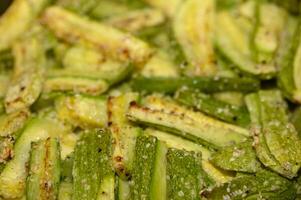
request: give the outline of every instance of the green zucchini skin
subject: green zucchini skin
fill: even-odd
[[[234,145],[225,147],[218,151],[217,152],[213,152],[210,158],[210,162],[214,164],[216,166],[222,169],[226,170],[242,172],[250,173],[254,173],[260,170],[261,168],[261,164],[257,158],[252,146],[252,141],[248,140],[247,141]]]
[[[260,87],[259,81],[255,79],[245,78],[225,78],[217,77],[213,78],[203,77],[181,77],[177,78],[157,77],[138,77],[133,79],[132,83],[132,87],[135,91],[151,93],[152,92],[157,92],[170,94],[175,92],[182,87],[192,89],[197,89],[203,92],[214,93],[212,92],[231,91],[235,91],[248,92],[257,91]]]
[[[106,126],[107,122],[107,98],[103,96],[98,96],[82,95],[76,94],[78,95],[66,95],[56,98],[55,103],[55,109],[58,114],[58,118],[71,124],[76,127],[87,128],[102,128]]]
[[[166,164],[165,157],[166,153],[166,149],[165,145],[159,141],[154,137],[142,135],[138,136],[135,149],[135,155],[132,176],[130,183],[130,199],[145,199],[156,200],[154,199],[162,200],[166,200],[166,180],[165,182]]]
[[[185,105],[193,107],[198,110],[208,115],[224,121],[227,122],[245,127],[249,126],[250,120],[248,111],[246,107],[232,105],[222,101],[218,100],[215,98],[211,96],[197,91],[189,90],[179,90],[176,94],[175,96],[176,100]]]
[[[184,199],[190,199],[194,200],[201,199],[200,194],[201,191],[205,185],[202,169],[201,160],[201,153],[190,152],[182,150],[174,149],[168,149],[166,156],[167,162],[166,172],[167,186],[167,199],[173,199],[177,200]]]
[[[287,115],[286,114],[286,104],[282,97],[280,92],[276,90],[268,90],[264,91],[260,91],[257,93],[248,95],[246,98],[247,103],[253,125],[251,131],[254,141],[254,147],[258,158],[265,166],[278,173],[290,179],[298,175],[297,173],[301,166],[301,160],[299,155],[301,155],[300,148],[301,141],[294,126],[290,123]]]
[[[168,132],[164,132],[159,130],[151,129],[153,128],[149,128],[144,131],[145,134],[155,137],[160,141],[165,143],[167,148],[171,148],[176,149],[188,151],[199,152],[202,154],[202,167],[205,172],[206,176],[205,184],[210,187],[211,186],[217,184],[222,184],[226,182],[228,182],[233,178],[234,174],[228,171],[221,170],[221,169],[214,166],[210,160],[211,155],[212,151],[205,147],[194,142],[190,141],[178,136],[172,134]]]
[[[231,144],[233,142],[239,142],[244,140],[249,134],[247,130],[243,128],[225,123],[206,116],[204,114],[190,110],[171,101],[158,97],[151,97],[146,100],[147,102],[145,106],[139,106],[136,102],[132,102],[127,115],[129,119],[135,122],[160,129],[164,131],[167,131],[187,139],[206,146],[215,149]]]
[[[208,200],[231,199],[236,200],[243,199],[256,199],[261,198],[265,199],[286,200],[290,200],[295,199],[296,195],[296,190],[292,182],[282,177],[275,173],[266,170],[262,170],[253,175],[245,174],[238,177],[229,182],[219,186],[217,186],[210,191],[202,193]]]
[[[32,144],[31,148],[31,152],[29,168],[29,176],[27,177],[26,190],[26,199],[31,200],[53,200],[57,199],[59,189],[60,177],[60,148],[58,140],[54,138],[48,138],[48,139],[36,142]]]
[[[106,181],[113,175],[111,164],[111,137],[109,133],[105,131],[101,130],[91,130],[83,133],[82,137],[78,140],[74,153],[74,161],[72,175],[73,173],[73,194],[72,199],[77,200],[94,200],[98,199],[100,195],[106,194]]]

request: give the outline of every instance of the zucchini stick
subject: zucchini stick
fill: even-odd
[[[245,139],[249,134],[247,130],[233,125],[227,124],[206,116],[200,113],[189,110],[176,104],[171,101],[154,97],[148,102],[146,106],[139,106],[136,102],[132,102],[127,115],[129,119],[135,122],[155,127],[163,130],[167,130],[186,139],[205,145],[211,148],[219,148],[230,144],[233,142],[239,142]]]
[[[104,54],[123,61],[131,61],[135,63],[143,63],[151,57],[153,51],[147,44],[140,40],[128,34],[122,32],[109,26],[100,23],[94,22],[82,17],[76,15],[70,12],[59,7],[52,6],[54,7],[47,8],[43,16],[43,20],[46,24],[59,38],[63,39],[68,42],[73,44],[80,43],[87,43],[103,52]]]
[[[29,165],[29,176],[27,177],[26,192],[26,200],[53,200],[57,199],[60,180],[60,149],[58,140],[53,138],[47,138],[49,139],[39,141],[32,144],[31,149],[31,155]]]
[[[197,89],[203,92],[213,93],[214,92],[229,91],[233,91],[250,92],[259,90],[260,85],[259,81],[255,79],[245,78],[225,78],[217,77],[213,78],[203,77],[181,77],[177,78],[169,77],[137,77],[132,80],[132,86],[134,90],[142,92],[147,92],[149,93],[154,92],[169,93],[173,93],[182,88]]]
[[[229,104],[225,102],[218,100],[211,96],[197,91],[187,90],[179,90],[176,94],[175,98],[180,102],[184,104],[184,105],[191,106],[200,111],[203,112],[208,115],[224,121],[227,122],[245,127],[249,126],[250,120],[248,111],[246,107],[237,106]]]

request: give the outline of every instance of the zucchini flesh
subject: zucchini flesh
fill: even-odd
[[[130,120],[136,122],[153,126],[160,129],[167,130],[175,134],[185,138],[207,146],[211,148],[219,148],[231,143],[232,142],[239,142],[245,139],[248,135],[248,131],[242,128],[227,124],[206,116],[201,113],[194,112],[183,107],[179,106],[171,101],[162,99],[160,98],[154,97],[144,106],[138,106],[134,101],[131,105],[128,112],[128,116]]]
[[[149,59],[152,54],[152,50],[147,44],[140,40],[128,34],[123,33],[109,26],[91,21],[84,18],[78,16],[59,7],[52,6],[54,7],[47,8],[43,16],[43,20],[46,24],[58,37],[63,39],[70,43],[74,44],[79,43],[87,43],[103,52],[104,54],[123,61],[132,61],[136,63],[142,63]]]
[[[116,97],[110,97],[107,104],[108,120],[108,124],[114,141],[113,146],[113,166],[117,173],[121,178],[126,179],[130,178],[135,150],[135,145],[137,136],[140,135],[140,128],[132,126],[125,116],[129,105],[131,101],[138,101],[138,94],[134,93],[126,93]]]
[[[250,47],[248,46],[250,38],[250,36],[246,35],[236,23],[233,16],[229,13],[225,11],[222,11],[217,14],[217,26],[220,28],[216,32],[216,45],[219,51],[226,57],[233,62],[238,69],[245,73],[257,76],[264,79],[270,79],[277,71],[274,65],[266,64],[258,64],[252,59],[252,55]]]
[[[67,181],[61,181],[59,190],[59,194],[57,199],[60,200],[72,200],[72,183]]]
[[[217,77],[213,78],[205,77],[148,77],[137,77],[132,80],[132,87],[135,91],[153,93],[151,92],[165,93],[169,93],[167,94],[173,93],[182,88],[197,89],[203,92],[214,93],[212,92],[231,91],[235,91],[248,92],[257,91],[260,86],[258,80],[249,78],[227,78]]]
[[[30,113],[27,109],[19,111],[13,113],[1,115],[0,118],[0,136],[14,136],[16,139],[19,130],[23,129],[22,128],[30,117]]]
[[[40,43],[40,41],[35,38],[27,38],[18,43],[15,44],[13,48],[15,59],[16,57],[14,72],[11,85],[8,87],[7,92],[5,99],[5,104],[6,112],[9,113],[23,109],[24,109],[30,106],[36,101],[40,94],[42,90],[43,76],[44,71],[43,68],[46,62],[44,54],[44,50]]]
[[[147,8],[148,9],[133,10],[135,11],[128,12],[125,14],[121,14],[116,16],[110,17],[107,21],[106,19],[105,23],[125,31],[129,32],[134,33],[140,30],[142,30],[149,27],[157,26],[165,22],[165,18],[163,13],[159,10],[155,9],[151,9]]]
[[[107,125],[107,114],[106,109],[107,111],[106,98],[104,97],[97,97],[81,95],[77,95],[71,96],[64,96],[60,97],[55,100],[55,107],[58,114],[59,119],[66,121],[76,126],[84,128],[101,128]]]
[[[281,8],[276,5],[269,3],[263,3],[256,6],[258,10],[258,16],[256,16],[258,21],[255,27],[254,45],[256,49],[257,57],[258,62],[271,62],[277,49],[279,45],[279,41],[280,35],[286,21],[287,15],[284,9]]]
[[[120,62],[115,60],[107,59],[95,49],[86,47],[82,45],[77,45],[72,47],[65,52],[63,59],[63,63],[64,69],[53,69],[49,71],[49,76],[62,76],[60,75],[69,76],[77,76],[98,79],[96,78],[107,80],[111,85],[122,80],[128,75],[132,68],[131,65],[132,64]]]
[[[95,96],[104,93],[108,88],[109,87],[107,82],[101,79],[92,79],[83,77],[73,76],[53,76],[55,77],[50,77],[45,81],[44,86],[44,90],[46,93],[55,92],[66,92],[81,93]]]
[[[29,175],[27,178],[26,189],[26,199],[31,200],[36,200],[45,199],[53,200],[57,199],[60,180],[60,149],[59,144],[57,139],[52,138],[48,138],[48,139],[37,142],[32,144],[30,160]]]
[[[178,77],[179,75],[179,70],[178,70],[176,65],[170,57],[165,51],[159,51],[147,62],[141,71],[140,74],[145,77]]]
[[[165,14],[166,15],[171,18],[175,15],[179,5],[181,4],[182,0],[173,0],[166,2],[168,1],[162,0],[143,0],[146,2],[150,5],[158,9],[162,10]]]
[[[14,141],[13,137],[8,137],[10,136],[2,137],[1,135],[0,140],[0,165],[5,165],[5,163],[13,157],[13,147]]]
[[[43,9],[51,1],[47,0],[41,0],[35,1],[34,5],[30,1],[24,0],[17,0],[12,3],[12,4],[1,18],[0,23],[0,31],[1,35],[0,44],[0,50],[3,50],[9,48],[28,28],[34,20]]]
[[[298,91],[296,85],[295,79],[298,80],[294,75],[298,70],[294,70],[299,68],[300,64],[298,64],[298,57],[300,57],[298,53],[299,52],[300,40],[299,32],[300,28],[300,22],[294,18],[289,18],[285,27],[285,30],[283,31],[280,46],[278,52],[278,58],[277,63],[281,69],[278,76],[278,84],[281,89],[286,96],[291,100],[295,101],[299,101],[298,95]]]
[[[118,178],[118,182],[117,195],[117,199],[122,200],[129,200],[130,196],[130,183],[127,181],[122,180],[124,179]]]
[[[27,174],[26,166],[26,162],[28,162],[30,154],[31,142],[37,141],[41,139],[45,139],[49,137],[57,137],[65,134],[65,131],[59,124],[52,120],[39,118],[35,118],[30,120],[20,135],[14,146],[14,155],[13,159],[8,162],[0,175],[0,195],[6,198],[18,198],[22,196],[24,192]]]
[[[214,29],[215,7],[215,0],[205,0],[201,1],[197,0],[186,0],[180,5],[178,10],[174,18],[173,27],[174,32],[175,36],[182,48],[185,54],[190,65],[186,71],[186,74],[190,75],[194,75],[211,76],[216,75],[217,70],[216,59],[215,61],[213,42]]]

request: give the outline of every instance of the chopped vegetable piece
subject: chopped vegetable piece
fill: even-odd
[[[218,167],[226,170],[230,170],[243,172],[252,173],[256,172],[261,169],[261,163],[258,161],[254,150],[253,150],[251,141],[246,141],[236,145],[224,147],[217,152],[213,153],[211,158],[210,159],[211,162]]]
[[[94,22],[78,16],[59,7],[54,6],[47,9],[43,16],[43,20],[52,31],[59,37],[65,40],[70,43],[74,44],[79,43],[87,43],[98,49],[107,55],[111,56],[114,58],[119,59],[123,61],[132,61],[136,63],[142,63],[149,59],[152,54],[152,50],[147,44],[140,40],[128,34],[123,33],[118,30],[106,25]]]
[[[29,176],[27,177],[26,192],[26,200],[38,200],[42,199],[53,200],[57,199],[60,179],[60,148],[58,140],[53,138],[48,138],[48,139],[36,142],[32,144],[31,149],[31,153],[29,167]]]
[[[138,77],[132,80],[132,85],[133,89],[137,91],[144,92],[148,92],[175,93],[178,89],[185,88],[198,89],[203,92],[208,92],[208,93],[224,91],[234,91],[249,92],[256,91],[260,88],[258,80],[254,79],[246,78],[225,78],[217,77],[213,78],[203,77],[181,77],[177,78],[169,77]]]
[[[207,146],[211,148],[219,148],[230,144],[234,142],[239,142],[245,139],[248,135],[248,131],[242,128],[233,125],[227,124],[206,116],[201,113],[195,112],[180,106],[171,101],[155,97],[150,99],[146,105],[147,106],[140,106],[133,102],[131,104],[127,115],[130,120],[155,127],[160,129],[167,130],[175,134],[185,138]]]

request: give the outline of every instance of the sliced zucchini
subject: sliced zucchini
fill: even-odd
[[[107,82],[101,79],[94,79],[77,76],[53,76],[55,77],[50,77],[45,81],[44,86],[44,90],[46,93],[55,92],[66,92],[81,93],[95,96],[103,93],[107,90],[109,86]]]
[[[258,62],[271,62],[274,56],[279,45],[279,40],[281,32],[284,27],[286,20],[287,16],[288,16],[285,10],[272,3],[261,3],[257,6],[259,16],[257,16],[258,20],[254,38],[254,45],[257,52],[257,58]]]
[[[10,74],[0,74],[0,98],[3,98],[5,95],[7,91],[7,89],[9,85],[10,78]]]
[[[166,15],[171,18],[175,15],[178,9],[178,7],[182,2],[182,0],[172,0],[168,1],[162,0],[144,0],[145,2],[154,7],[163,11],[165,14]]]
[[[179,70],[176,65],[167,53],[168,52],[162,51],[158,51],[145,65],[141,71],[140,74],[145,77],[178,77],[179,75]]]
[[[79,135],[74,133],[70,133],[65,135],[60,138],[61,148],[61,158],[63,159],[67,158],[67,156],[71,155],[72,151],[73,153],[76,145],[77,140],[79,139]]]
[[[165,22],[165,18],[163,13],[160,10],[147,8],[146,9],[142,9],[131,11],[126,13],[111,17],[107,20],[104,22],[107,24],[122,30],[129,32],[134,33],[140,30],[142,30],[149,27],[157,26]]]
[[[185,104],[183,105],[191,106],[200,111],[203,112],[208,115],[224,121],[230,123],[242,126],[242,127],[246,127],[249,125],[250,121],[249,115],[248,111],[246,107],[241,107],[225,103],[226,102],[220,101],[211,96],[197,91],[189,90],[179,90],[176,94],[176,98],[178,102]]]
[[[61,75],[70,76],[78,76],[90,78],[98,78],[103,79],[113,84],[122,80],[128,75],[132,68],[130,64],[122,62],[112,60],[104,58],[104,56],[94,49],[86,47],[81,45],[78,45],[71,48],[65,52],[63,60],[64,69],[54,69],[49,71],[49,76],[57,76]]]
[[[44,67],[46,63],[44,52],[44,50],[39,41],[35,38],[27,38],[20,42],[15,44],[13,48],[15,59],[15,63],[14,72],[11,83],[7,90],[5,101],[6,112],[9,113],[17,111],[28,107],[32,105],[36,101],[40,94],[42,90]]]
[[[106,199],[114,194],[114,188],[113,190],[113,194],[111,192],[114,187],[114,173],[112,172],[111,161],[111,139],[110,134],[104,131],[100,130],[90,130],[85,132],[84,132],[81,138],[77,143],[75,150],[74,156],[73,173],[73,194],[72,199],[77,200],[87,200]]]
[[[107,107],[106,102],[106,98],[102,96],[98,97],[79,95],[70,95],[68,96],[61,96],[55,100],[55,107],[58,114],[59,119],[66,121],[70,123],[75,126],[85,128],[101,128],[106,126],[107,122],[107,112],[106,114]]]
[[[0,136],[0,166],[2,165],[4,166],[7,161],[8,161],[13,157],[14,153],[13,148],[14,142],[14,138],[10,136],[8,136],[4,137]],[[1,174],[1,169],[0,172]]]
[[[173,24],[173,29],[177,40],[181,46],[183,50],[190,65],[186,71],[186,74],[193,76],[195,75],[210,76],[216,75],[217,69],[216,60],[214,51],[213,38],[214,32],[215,4],[215,0],[185,0],[181,5],[175,16]]]
[[[140,106],[133,102],[131,104],[127,115],[129,119],[135,122],[153,126],[159,129],[167,130],[175,134],[187,139],[207,146],[208,147],[217,149],[224,146],[231,144],[234,142],[240,142],[250,135],[246,129],[225,123],[206,116],[201,113],[195,112],[178,105],[171,101],[158,97],[153,96],[147,99],[145,106]]]
[[[8,114],[1,115],[0,118],[0,136],[14,136],[16,139],[19,130],[21,130],[29,118],[30,117],[30,113],[27,109]]]
[[[67,181],[61,181],[59,189],[59,194],[57,199],[60,200],[72,200],[72,183]]]
[[[286,96],[291,100],[300,103],[301,101],[301,83],[299,79],[299,75],[301,70],[301,41],[300,32],[301,28],[300,21],[297,23],[294,18],[290,18],[287,22],[286,28],[283,34],[282,43],[282,47],[280,53],[278,64],[280,65],[280,72],[278,78],[278,84]]]
[[[63,7],[76,13],[81,14],[83,15],[89,13],[96,5],[97,7],[98,1],[92,0],[79,0],[75,1],[71,0],[60,0],[56,1],[56,4]]]
[[[206,184],[208,185],[217,184],[221,184],[230,181],[233,177],[233,173],[228,172],[215,167],[216,166],[212,165],[209,159],[211,155],[211,151],[204,147],[198,144],[182,138],[169,133],[153,129],[146,129],[144,134],[150,135],[157,138],[166,144],[168,148],[174,148],[176,149],[189,151],[200,152],[202,153],[202,165],[203,169],[208,175],[211,179],[212,180],[207,180]]]
[[[99,1],[98,3],[89,14],[92,18],[93,18],[101,20],[116,16],[116,15],[120,15],[124,14],[130,10],[130,9],[128,6],[117,1],[108,1],[104,0],[106,1]]]
[[[210,159],[211,162],[216,166],[222,169],[227,170],[237,171],[249,173],[254,173],[260,170],[261,169],[261,165],[259,161],[257,159],[256,154],[253,150],[251,141],[246,141],[236,145],[225,147],[218,151],[213,153],[211,158]]]
[[[1,36],[0,43],[0,50],[3,50],[9,48],[28,28],[34,20],[39,14],[50,2],[50,0],[37,0],[33,5],[31,1],[25,0],[17,0],[12,3],[12,4],[1,18],[0,21],[0,32]]]
[[[167,199],[181,200],[182,199],[200,199],[199,195],[202,189],[206,186],[205,183],[201,165],[201,153],[190,152],[182,150],[174,149],[168,149],[166,156],[167,163],[166,170],[167,192]]]
[[[209,93],[225,91],[233,91],[250,92],[259,90],[260,84],[258,80],[249,78],[229,78],[217,77],[213,78],[205,77],[148,77],[137,77],[132,80],[132,88],[137,91],[150,93],[154,92],[165,93],[173,93],[182,88],[194,89],[198,89],[203,92]]]
[[[228,91],[230,92],[222,92],[214,93],[213,96],[216,99],[220,101],[222,101],[226,103],[231,104],[235,106],[245,106],[244,98],[244,94],[240,92],[234,92]]]
[[[130,199],[152,199],[157,200],[166,199],[165,180],[165,175],[166,165],[165,158],[166,148],[163,143],[162,143],[153,137],[143,136],[138,136],[135,151],[135,155],[133,169],[133,173],[131,183],[131,194]]]
[[[210,191],[202,193],[206,198],[211,200],[226,199],[259,199],[278,199],[284,200],[295,199],[296,194],[296,190],[291,182],[284,178],[274,173],[267,171],[262,170],[254,175],[250,175],[246,174],[246,175],[239,176],[228,183],[215,187]]]
[[[292,178],[296,176],[301,164],[301,160],[299,155],[301,155],[300,149],[301,141],[295,129],[291,123],[289,123],[286,113],[286,105],[279,91],[268,90],[270,91],[261,91],[256,94],[252,94],[246,98],[248,107],[251,114],[251,119],[254,124],[254,126],[251,132],[253,136],[256,153],[260,161],[267,167],[288,178]]]
[[[52,6],[46,10],[43,16],[43,20],[50,29],[60,38],[65,40],[70,43],[74,44],[81,43],[87,43],[99,50],[103,52],[104,54],[123,61],[132,61],[135,63],[142,63],[149,59],[152,54],[153,50],[147,44],[140,40],[128,34],[122,32],[109,26],[99,23],[94,22],[84,18],[78,16],[59,7]]]
[[[126,115],[130,102],[137,101],[139,97],[137,93],[126,93],[116,97],[110,97],[107,104],[108,120],[108,125],[111,132],[114,143],[113,144],[113,166],[115,170],[121,178],[126,179],[130,178],[133,162],[135,151],[135,145],[137,136],[140,135],[141,130],[137,127],[132,126],[126,117]]]
[[[274,65],[266,64],[259,64],[255,62],[252,58],[252,53],[249,44],[250,39],[250,35],[246,34],[236,23],[234,17],[230,13],[225,11],[222,11],[217,14],[217,26],[215,42],[218,49],[225,57],[235,64],[235,65],[240,71],[266,79],[271,78],[277,71]]]
[[[118,182],[117,195],[117,199],[122,200],[129,200],[130,196],[130,183],[127,181],[125,181],[120,178],[118,178]]]
[[[20,135],[14,146],[14,155],[13,159],[8,162],[0,175],[0,195],[6,198],[17,198],[21,197],[24,193],[27,174],[26,162],[28,162],[30,155],[30,150],[32,142],[36,141],[50,137],[58,137],[66,134],[65,129],[61,125],[54,121],[49,119],[35,118],[28,123]]]
[[[299,135],[301,139],[301,107],[298,107],[293,113],[290,120],[291,122],[294,126],[299,134]]]
[[[26,200],[53,200],[57,199],[60,180],[60,148],[58,140],[53,138],[47,138],[49,139],[39,141],[32,144],[31,149],[31,153],[29,165],[29,176],[27,177],[26,190]]]

